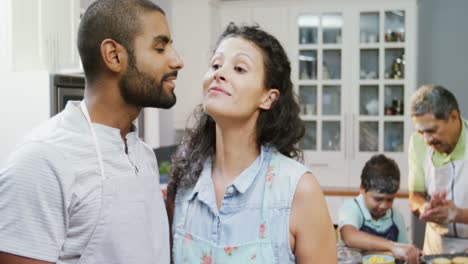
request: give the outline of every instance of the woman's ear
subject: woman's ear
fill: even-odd
[[[102,41],[100,48],[101,56],[104,64],[106,68],[115,73],[119,73],[126,69],[128,60],[128,55],[126,49],[121,45],[115,41],[111,39],[106,39]]]
[[[264,110],[269,110],[279,98],[280,94],[279,90],[277,89],[271,88],[273,89],[269,89],[264,93],[266,94],[262,97],[262,101],[259,107]]]

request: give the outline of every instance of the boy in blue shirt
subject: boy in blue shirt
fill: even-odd
[[[365,165],[362,171],[361,176],[360,195],[353,199],[346,201],[340,209],[339,216],[339,230],[343,241],[347,246],[368,251],[391,251],[395,258],[405,260],[409,263],[419,263],[419,257],[420,253],[419,249],[408,243],[407,233],[402,215],[393,207],[393,202],[400,185],[400,171],[395,161],[381,154],[379,155],[374,155]]]

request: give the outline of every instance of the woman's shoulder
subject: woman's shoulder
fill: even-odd
[[[278,186],[274,192],[278,194],[281,193],[281,199],[291,202],[292,198],[297,195],[309,195],[320,190],[320,186],[313,175],[308,168],[298,161],[294,159],[288,157],[278,152],[274,154],[276,156],[278,167],[277,172],[276,186]]]
[[[284,172],[291,176],[291,174],[295,174],[296,176],[300,177],[307,172],[311,171],[303,164],[297,160],[286,156],[276,151],[275,150],[274,155],[277,159],[280,172]]]

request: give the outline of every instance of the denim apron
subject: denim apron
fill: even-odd
[[[433,148],[428,148],[424,162],[425,178],[426,189],[429,196],[431,196],[436,192],[447,191],[447,199],[453,201],[457,207],[468,208],[468,169],[465,163],[468,159],[468,150],[465,145],[465,156],[464,160],[459,160],[451,161],[447,164],[441,167],[435,167],[432,162],[432,156],[434,152]],[[426,227],[423,250],[425,254],[438,254],[458,252],[463,252],[468,249],[468,224],[453,223],[445,225],[436,224],[432,222],[427,222]],[[468,138],[468,130],[466,130],[466,138]],[[463,125],[467,126],[463,121]]]
[[[132,175],[127,174],[109,178],[104,173],[103,159],[96,135],[91,123],[88,111],[83,100],[80,106],[88,122],[96,149],[102,183],[102,204],[98,223],[91,237],[78,262],[80,264],[132,264],[169,263],[169,229],[161,230],[160,226],[169,226],[165,211],[161,192],[158,188],[158,179],[153,175],[142,175],[137,171],[133,172],[137,175]]]
[[[363,232],[383,238],[394,242],[398,242],[399,230],[397,226],[394,221],[393,214],[393,209],[389,209],[391,210],[391,214],[392,224],[390,227],[383,231],[378,231],[371,227],[367,225],[365,225],[365,219],[364,214],[356,199],[354,199],[354,200],[358,207],[363,217],[363,222],[359,230]]]
[[[182,215],[179,222],[175,226],[173,255],[175,264],[184,263],[197,264],[195,263],[208,264],[227,264],[250,263],[274,263],[274,255],[271,240],[268,233],[270,233],[268,219],[268,209],[270,194],[272,187],[272,183],[277,174],[278,162],[278,156],[275,152],[271,158],[266,176],[262,206],[262,221],[258,228],[258,239],[240,244],[232,245],[218,245],[212,242],[194,235],[187,231],[185,225],[189,202],[186,199],[182,204]]]

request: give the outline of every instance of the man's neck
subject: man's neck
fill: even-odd
[[[126,135],[131,131],[133,119],[136,119],[140,111],[140,108],[125,103],[118,90],[118,86],[98,87],[94,87],[86,87],[84,99],[87,108],[91,119],[91,122],[100,124],[119,129],[123,140],[125,141]]]

